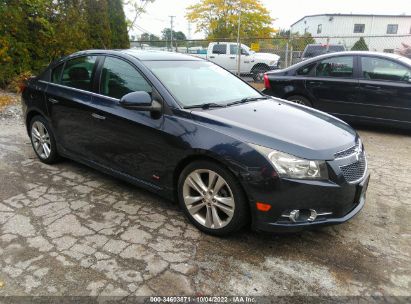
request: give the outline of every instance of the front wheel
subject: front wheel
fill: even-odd
[[[180,176],[178,184],[178,195],[180,205],[191,222],[200,230],[209,234],[221,236],[232,233],[240,229],[247,223],[248,217],[248,210],[245,196],[238,182],[232,174],[226,169],[216,163],[208,161],[197,161],[190,164],[185,168]]]

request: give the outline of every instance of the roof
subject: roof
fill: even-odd
[[[326,16],[333,17],[339,16],[346,17],[389,17],[396,17],[394,18],[401,17],[406,17],[411,18],[411,15],[404,15],[406,14],[398,15],[386,15],[366,14],[315,14],[313,15],[307,15],[301,18],[297,21],[292,24],[291,27],[293,26],[304,19],[310,17]]]
[[[312,62],[315,62],[319,60],[328,58],[333,57],[345,56],[350,55],[374,56],[378,57],[396,59],[394,60],[399,60],[406,57],[401,56],[401,55],[390,53],[385,53],[369,51],[345,51],[341,52],[336,52],[319,55],[303,61],[297,63],[287,68],[288,69],[293,68],[291,69],[298,68],[301,66],[303,66]]]
[[[174,52],[163,51],[153,50],[129,49],[116,49],[112,50],[96,49],[92,50],[87,50],[79,51],[65,57],[61,58],[59,61],[63,59],[68,59],[74,56],[92,54],[99,54],[103,55],[108,54],[116,54],[121,53],[129,55],[134,57],[142,61],[159,61],[163,60],[168,61],[200,61],[204,59],[187,54],[185,54]]]
[[[199,61],[204,60],[197,57],[180,53],[164,51],[150,50],[129,49],[127,50],[122,50],[121,52],[125,53],[143,61],[159,61],[163,60],[172,61]]]

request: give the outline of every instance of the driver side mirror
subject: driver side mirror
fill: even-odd
[[[135,91],[137,92],[132,92],[125,95],[120,99],[120,105],[125,108],[140,111],[144,111],[155,112],[160,113],[162,108],[161,103],[150,96],[151,95],[144,91]]]

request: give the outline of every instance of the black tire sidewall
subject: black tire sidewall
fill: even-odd
[[[180,175],[178,182],[178,200],[181,208],[192,224],[205,233],[217,236],[223,236],[234,233],[246,225],[249,219],[249,209],[246,197],[238,181],[228,169],[221,165],[215,162],[206,160],[198,160],[200,161],[195,161],[186,166]],[[222,228],[218,229],[211,229],[204,226],[197,222],[190,214],[184,202],[183,191],[184,182],[187,176],[196,169],[207,169],[215,172],[225,179],[231,189],[235,203],[235,207],[234,214],[229,224]]]
[[[53,132],[47,121],[44,117],[38,115],[33,117],[30,121],[30,129],[29,127],[30,132],[29,135],[32,146],[35,153],[39,160],[44,163],[49,164],[55,163],[58,159],[59,157],[57,152],[57,148]],[[33,123],[37,121],[38,121],[42,123],[45,127],[48,133],[50,138],[51,150],[49,157],[44,159],[39,156],[34,146],[33,140],[31,135]]]

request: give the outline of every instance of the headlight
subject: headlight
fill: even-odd
[[[313,160],[309,160],[301,158],[282,152],[254,144],[249,145],[265,156],[273,165],[278,174],[282,177],[300,179],[328,179],[328,174],[327,167],[325,161]]]
[[[277,64],[277,61],[271,61],[269,64],[269,66],[273,66]]]

